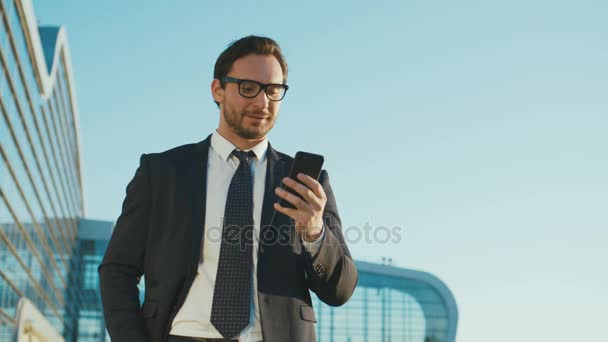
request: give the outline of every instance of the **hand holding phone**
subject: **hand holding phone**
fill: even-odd
[[[303,173],[316,180],[319,178],[324,160],[324,157],[321,155],[299,151],[297,152],[289,174],[289,177],[294,180],[299,182],[297,176],[299,173]],[[296,209],[293,205],[280,197],[279,203],[281,206]],[[302,197],[300,195],[282,182],[281,188],[299,197]]]

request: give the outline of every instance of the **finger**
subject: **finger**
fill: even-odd
[[[303,173],[298,173],[297,178],[303,183],[319,198],[325,199],[325,193],[322,186],[321,185],[318,181],[307,175]]]
[[[299,212],[297,209],[290,208],[281,206],[280,204],[275,202],[273,206],[277,211],[291,218],[296,222],[300,221]]]
[[[283,179],[283,183],[296,192],[308,203],[316,206],[316,207],[320,206],[320,200],[314,192],[309,188],[305,185],[288,177]]]
[[[302,209],[303,210],[308,209],[310,208],[307,202],[304,201],[304,200],[297,196],[281,188],[275,188],[275,193],[281,198],[292,204],[292,205],[298,209]]]

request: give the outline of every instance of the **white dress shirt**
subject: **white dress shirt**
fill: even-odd
[[[210,321],[212,303],[221,245],[222,225],[229,185],[240,161],[231,153],[236,147],[216,131],[212,135],[208,158],[207,176],[206,207],[204,223],[204,234],[202,250],[202,258],[199,262],[198,271],[185,301],[172,322],[171,335],[211,338],[223,338]],[[264,139],[250,150],[254,152],[255,157],[251,162],[252,174],[254,182],[253,191],[253,213],[254,229],[253,250],[252,290],[250,324],[240,333],[239,341],[252,342],[263,340],[260,321],[257,286],[257,264],[258,244],[266,176],[268,140]],[[313,255],[318,252],[324,235],[324,231],[317,241],[310,243],[303,241],[303,246]]]

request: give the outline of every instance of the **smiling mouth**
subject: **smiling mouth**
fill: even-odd
[[[259,116],[251,115],[247,115],[248,117],[259,120],[262,120],[268,118],[265,116]]]

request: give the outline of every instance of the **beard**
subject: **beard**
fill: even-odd
[[[257,112],[247,111],[239,112],[231,109],[226,106],[223,115],[225,121],[235,134],[246,139],[263,139],[269,131],[273,128],[275,121],[271,114],[264,112]],[[245,121],[248,114],[251,115],[263,115],[268,118],[258,124],[254,124],[246,125]]]

